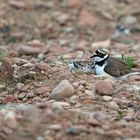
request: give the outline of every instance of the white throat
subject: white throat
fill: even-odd
[[[96,75],[106,74],[105,73],[104,69],[107,64],[107,62],[106,62],[101,66],[97,64],[95,64],[95,67]],[[102,62],[103,61],[107,58],[108,58],[109,55],[107,54],[103,57],[105,58],[97,57],[99,56],[94,57],[95,62]]]
[[[107,62],[101,66],[97,65],[95,65],[96,76],[97,75],[105,74],[105,73],[104,69],[107,64]]]

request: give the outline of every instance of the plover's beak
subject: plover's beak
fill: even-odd
[[[95,53],[91,56],[89,57],[92,58],[93,58],[97,56],[97,54]]]
[[[96,57],[93,55],[91,56],[89,57],[91,58]]]

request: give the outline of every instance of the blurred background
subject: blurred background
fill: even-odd
[[[2,45],[11,43],[26,42],[35,39],[45,42],[49,43],[53,43],[65,47],[74,47],[78,43],[82,41],[84,44],[88,44],[94,41],[105,40],[111,37],[114,33],[116,26],[121,25],[134,31],[132,38],[137,41],[139,40],[138,36],[140,29],[140,7],[139,9],[140,1],[138,0],[104,0],[45,0],[0,0],[0,44]]]

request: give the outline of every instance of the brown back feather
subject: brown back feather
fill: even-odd
[[[105,68],[105,72],[112,76],[117,77],[119,77],[129,73],[132,72],[131,68],[128,67],[127,64],[126,64],[123,62],[118,58],[113,57],[109,57],[106,61],[107,62],[107,66]]]

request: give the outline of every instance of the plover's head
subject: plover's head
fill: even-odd
[[[96,50],[92,56],[89,58],[93,58],[95,62],[99,62],[102,61],[108,57],[109,55],[105,53],[105,52],[100,50]]]

